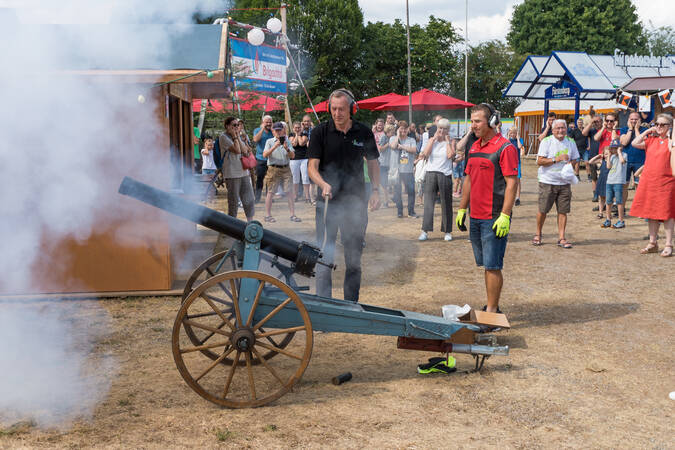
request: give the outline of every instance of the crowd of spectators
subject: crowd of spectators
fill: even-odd
[[[539,135],[537,156],[539,197],[533,246],[543,244],[543,227],[547,214],[556,205],[558,234],[557,245],[565,249],[573,248],[566,236],[567,218],[571,208],[572,186],[582,180],[580,169],[585,166],[584,180],[592,183],[593,201],[599,203],[594,208],[602,228],[625,228],[627,215],[648,219],[649,243],[640,252],[644,254],[658,252],[658,228],[664,223],[666,240],[660,255],[669,257],[673,251],[673,227],[675,220],[675,160],[672,135],[672,117],[666,113],[651,118],[650,124],[645,114],[629,112],[625,127],[619,127],[619,115],[613,112],[598,115],[591,109],[591,113],[569,124],[552,113],[548,115]],[[438,114],[430,123],[417,125],[400,120],[390,113],[371,124],[379,156],[381,200],[384,207],[396,207],[396,218],[418,218],[415,206],[423,206],[420,241],[426,241],[434,230],[434,213],[439,203],[441,213],[440,230],[445,241],[452,241],[453,199],[461,199],[465,173],[465,156],[477,139],[472,129],[460,138],[450,136],[450,122]],[[302,221],[295,213],[295,202],[316,203],[316,187],[308,176],[308,147],[313,124],[310,115],[290,126],[265,115],[249,140],[242,122],[231,116],[225,120],[225,132],[215,139],[205,138],[198,163],[203,174],[213,174],[220,170],[227,186],[228,214],[236,216],[239,205],[243,207],[248,221],[253,218],[255,203],[261,201],[264,193],[266,222],[276,222],[272,212],[273,197],[286,196],[290,221]],[[515,206],[520,205],[521,157],[526,150],[515,125],[506,132],[506,138],[518,150],[518,179]],[[241,157],[255,154],[256,168],[249,170],[242,168]],[[630,212],[625,208],[631,184],[636,191]],[[371,188],[364,160],[364,174],[367,190]]]

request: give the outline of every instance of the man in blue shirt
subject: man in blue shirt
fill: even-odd
[[[629,116],[627,126],[620,129],[620,142],[623,147],[623,152],[627,160],[626,173],[626,177],[623,190],[623,203],[624,207],[627,197],[628,184],[633,173],[634,183],[636,187],[639,182],[639,177],[634,175],[637,170],[645,163],[645,150],[636,148],[631,145],[634,138],[639,135],[647,129],[641,122],[641,115],[637,112],[631,112]]]
[[[272,139],[274,136],[271,130],[273,122],[272,117],[266,114],[262,119],[261,125],[254,130],[253,140],[256,145],[256,161],[257,159],[256,172],[255,201],[258,204],[261,200],[261,195],[264,181],[267,171],[267,159],[263,155],[265,145],[268,139]]]

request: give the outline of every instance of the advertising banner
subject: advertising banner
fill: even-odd
[[[238,89],[250,91],[268,92],[279,94],[287,94],[286,52],[283,48],[264,45],[254,46],[242,39],[230,38],[232,73],[235,78]]]

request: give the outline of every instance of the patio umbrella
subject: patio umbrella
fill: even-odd
[[[327,100],[326,100],[314,105],[314,108],[317,113],[324,112],[328,112],[328,104]],[[305,108],[305,112],[311,113],[312,112],[312,108]]]
[[[392,92],[387,94],[386,94],[361,100],[357,102],[360,109],[373,110],[377,107],[387,103],[389,103],[402,98],[407,98],[407,96],[400,95]]]
[[[247,91],[245,92],[239,92],[238,98],[241,111],[270,111],[283,110],[285,105],[274,98]],[[224,112],[233,110],[233,103],[230,99],[224,100],[208,99],[207,111],[212,112]],[[201,99],[193,99],[193,111],[197,112],[201,110]]]
[[[438,93],[428,89],[422,89],[411,94],[412,100],[412,109],[417,111],[424,110],[441,110],[465,108],[474,106],[474,104],[457,99],[453,97]],[[408,110],[409,106],[408,96],[401,96],[403,97],[375,108],[375,110],[402,111]]]

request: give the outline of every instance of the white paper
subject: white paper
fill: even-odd
[[[639,96],[639,112],[650,112],[651,110],[651,101],[649,96]]]

